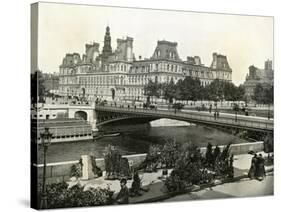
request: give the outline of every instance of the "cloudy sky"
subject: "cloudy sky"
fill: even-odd
[[[212,53],[215,52],[226,55],[229,63],[233,71],[233,83],[239,84],[244,82],[249,66],[253,64],[258,67],[263,68],[265,59],[273,59],[273,18],[269,17],[245,16],[188,12],[167,11],[161,10],[133,9],[123,8],[80,5],[40,3],[39,10],[38,55],[38,68],[44,72],[58,72],[60,65],[65,54],[76,52],[83,54],[85,50],[85,43],[91,43],[94,41],[100,43],[100,50],[102,50],[105,28],[108,24],[111,30],[112,44],[114,50],[116,47],[116,39],[129,36],[134,38],[134,52],[137,59],[140,54],[143,58],[152,56],[153,52],[158,40],[176,41],[178,44],[178,51],[181,59],[185,60],[186,56],[191,56],[198,55],[206,66],[210,66],[212,59]]]

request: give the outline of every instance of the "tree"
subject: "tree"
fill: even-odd
[[[177,84],[178,87],[179,85],[180,92],[180,96],[182,100],[187,100],[196,101],[199,99],[201,99],[201,93],[200,95],[201,88],[201,84],[199,79],[197,78],[195,79],[189,76],[186,76],[182,82]]]
[[[272,86],[268,86],[265,90],[264,92],[265,94],[265,104],[273,104],[274,100],[274,93],[273,84]]]
[[[178,80],[178,81],[176,85],[176,88],[174,94],[174,98],[177,100],[183,100],[182,94],[181,90],[182,92],[183,80],[182,79]]]
[[[257,84],[254,90],[254,93],[253,98],[256,102],[258,104],[262,104],[264,99],[264,89],[262,85],[261,84]]]
[[[242,101],[245,100],[245,87],[241,84],[240,84],[237,89],[237,99],[238,101]]]
[[[149,79],[148,84],[145,85],[144,89],[145,95],[149,96],[150,97],[154,97],[154,96],[158,98],[160,97],[161,91],[161,84],[157,83],[159,82],[153,82],[151,79],[150,81]]]
[[[173,78],[172,78],[169,83],[166,83],[162,84],[162,87],[164,99],[168,100],[169,103],[172,103],[173,102],[173,98],[177,97],[176,96],[175,93],[176,95],[176,86],[174,82]]]
[[[228,82],[225,82],[223,88],[224,86],[224,92],[223,90],[224,95],[224,99],[227,101],[237,101],[238,94],[238,90],[236,86],[232,83]]]
[[[208,89],[209,90],[208,95],[209,98],[208,99],[216,102],[219,101],[223,100],[224,98],[224,84],[222,80],[216,79],[214,80],[208,85],[206,89]]]

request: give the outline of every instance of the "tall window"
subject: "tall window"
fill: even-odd
[[[156,53],[156,57],[159,58],[160,56],[160,50],[157,50]]]

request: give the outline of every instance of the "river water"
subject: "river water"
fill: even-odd
[[[151,124],[142,124],[126,125],[104,128],[103,130],[106,132],[114,128],[116,132],[121,132],[120,135],[113,137],[104,137],[95,141],[91,140],[70,142],[66,143],[54,143],[49,146],[47,154],[47,163],[77,160],[83,155],[95,155],[96,158],[103,157],[105,149],[108,145],[114,145],[120,150],[122,154],[132,154],[145,153],[148,151],[150,144],[158,144],[163,145],[167,140],[172,139],[180,143],[184,143],[191,142],[195,144],[199,147],[204,147],[209,142],[215,145],[222,145],[230,142],[235,143],[242,143],[246,141],[235,136],[219,130],[207,127],[196,125],[191,125],[187,123],[178,123],[168,122],[168,126],[162,126],[167,124],[167,120],[151,122]],[[43,150],[41,146],[38,146],[38,163],[43,163]]]
[[[121,125],[115,128],[115,132],[121,132],[119,136],[111,137],[105,137],[97,140],[79,141],[64,143],[54,143],[49,146],[47,154],[47,163],[60,162],[65,161],[78,160],[81,155],[87,155],[92,154],[96,156],[96,158],[102,157],[107,145],[114,145],[120,150],[122,154],[130,154],[145,153],[148,151],[150,144],[158,144],[163,145],[168,139],[172,139],[180,143],[184,143],[191,142],[196,144],[197,146],[202,147],[206,146],[208,142],[212,143],[214,145],[222,145],[230,142],[235,143],[243,143],[247,141],[219,130],[207,127],[196,125],[191,125],[187,123],[183,124],[181,122],[180,126],[175,126],[177,124],[172,124],[173,126],[158,126],[161,121],[157,123],[147,124]],[[43,150],[41,146],[38,146],[38,163],[43,163]],[[113,126],[102,129],[105,131],[114,128]]]

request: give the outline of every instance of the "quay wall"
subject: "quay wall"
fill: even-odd
[[[74,161],[70,161],[54,163],[48,163],[46,169],[47,184],[48,183],[52,183],[66,181],[70,179],[70,172],[71,166],[79,162],[80,161],[76,160]],[[243,154],[247,154],[250,150],[257,152],[263,151],[264,145],[262,141],[258,141],[260,142],[247,143],[235,144],[231,145],[230,152],[235,155]],[[130,166],[136,166],[138,165],[145,160],[147,154],[143,154],[127,155],[121,156],[128,159]],[[37,167],[38,171],[38,178],[42,180],[43,174],[43,164],[31,164],[36,167]],[[97,166],[101,168],[104,172],[104,159],[102,158],[97,158],[96,161]],[[201,148],[201,154],[205,154],[206,150],[205,146],[204,148]],[[219,146],[222,150],[225,146]]]

